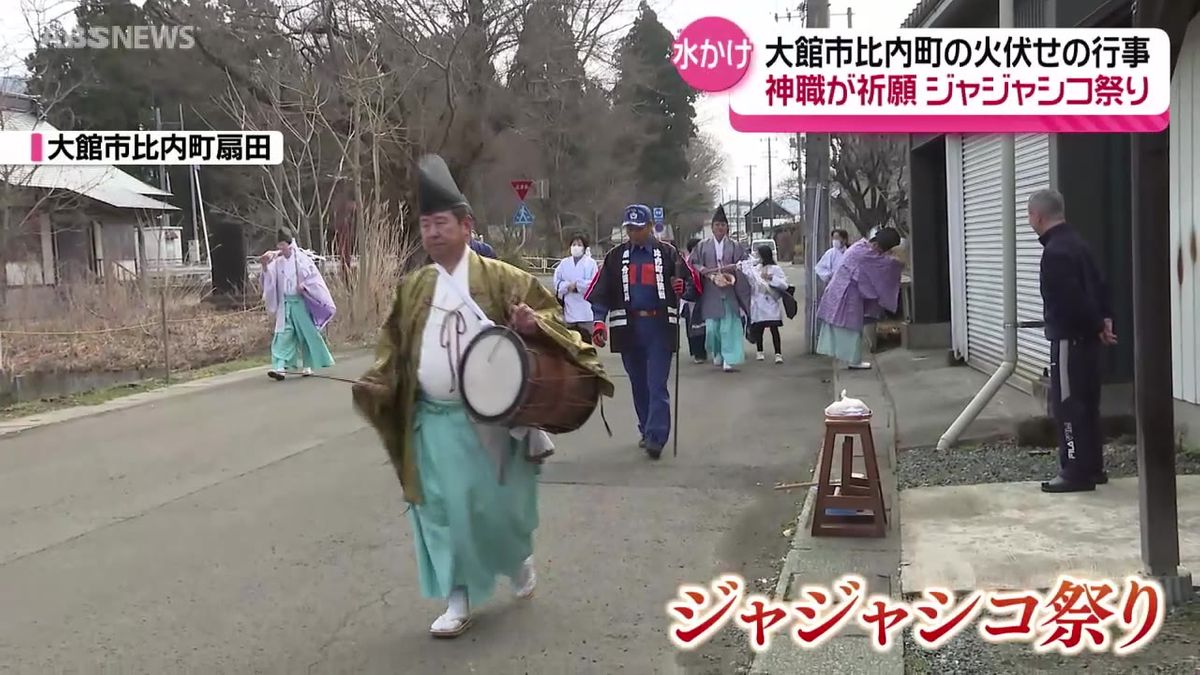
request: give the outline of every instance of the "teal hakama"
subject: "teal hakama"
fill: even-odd
[[[334,365],[334,359],[308,311],[302,297],[298,295],[286,295],[282,309],[284,316],[282,329],[275,332],[271,347],[273,367],[276,371],[298,370],[303,367],[316,368],[324,368]]]
[[[727,366],[737,366],[744,362],[745,355],[744,344],[744,328],[737,309],[736,303],[726,295],[721,298],[724,310],[723,316],[719,319],[707,319],[705,323],[706,327],[706,349],[709,355],[715,360],[719,358]]]
[[[533,534],[538,524],[537,497],[537,466],[524,459],[524,442],[513,439],[503,485],[498,482],[496,470],[461,402],[432,400],[422,397],[417,404],[414,423],[414,448],[423,491],[423,502],[412,506],[408,515],[412,524],[422,596],[429,598],[447,598],[455,587],[465,587],[472,606],[487,601],[494,589],[496,575],[515,577],[533,550]]]
[[[817,352],[849,364],[862,364],[862,345],[863,335],[861,331],[857,331],[833,325],[825,322],[821,322],[818,337]]]

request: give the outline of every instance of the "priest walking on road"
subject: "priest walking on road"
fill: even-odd
[[[745,326],[742,317],[748,317],[752,290],[749,280],[742,271],[739,264],[747,259],[747,253],[742,245],[728,238],[729,223],[722,205],[714,213],[711,225],[713,237],[700,243],[691,257],[691,263],[697,270],[701,279],[700,311],[705,321],[706,351],[713,360],[713,364],[727,372],[734,372],[745,360]]]
[[[280,382],[288,372],[310,375],[314,368],[325,368],[334,365],[334,360],[320,331],[331,321],[337,310],[328,288],[314,260],[303,250],[296,245],[291,231],[285,228],[278,233],[276,250],[265,253],[260,257],[263,300],[267,311],[275,318],[273,339],[271,346],[272,366],[267,375]]]
[[[432,263],[401,278],[392,311],[383,327],[376,362],[352,391],[356,407],[378,432],[399,477],[409,508],[421,594],[447,602],[445,610],[429,627],[434,638],[454,638],[471,626],[471,607],[485,602],[493,593],[497,576],[510,577],[516,597],[527,598],[534,592],[533,534],[538,525],[537,486],[540,459],[552,444],[547,434],[533,429],[524,434],[508,427],[475,422],[467,413],[456,375],[466,348],[488,323],[507,326],[527,339],[537,340],[600,378],[603,395],[612,396],[612,387],[594,350],[564,324],[556,298],[532,274],[480,254],[469,246],[475,217],[441,157],[428,156],[420,164],[420,227],[422,244]]]

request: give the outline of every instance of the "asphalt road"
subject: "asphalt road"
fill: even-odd
[[[813,463],[827,391],[825,362],[799,357],[799,326],[785,328],[786,365],[750,362],[738,375],[683,361],[679,456],[651,463],[639,450],[628,389],[617,359],[608,360],[618,379],[618,395],[604,406],[616,436],[608,438],[597,414],[582,431],[558,439],[559,451],[543,472],[536,550],[540,583],[534,600],[513,601],[505,583],[491,602],[477,609],[474,628],[457,641],[433,641],[426,630],[443,605],[419,598],[409,527],[399,485],[373,432],[352,412],[347,385],[315,379],[274,383],[264,377],[24,432],[0,440],[0,672],[569,673],[735,672],[750,659],[742,641],[728,635],[698,652],[678,653],[668,641],[665,606],[681,583],[707,583],[722,572],[737,572],[769,589],[788,541],[780,533],[794,519],[800,495],[772,491],[776,481],[803,480]],[[356,376],[368,363],[362,358],[335,366],[335,374]]]

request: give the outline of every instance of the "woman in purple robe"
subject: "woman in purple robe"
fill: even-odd
[[[277,250],[265,253],[260,260],[263,267],[261,276],[264,303],[268,312],[275,317],[274,335],[271,347],[272,367],[267,373],[272,379],[283,380],[286,372],[295,372],[303,368],[302,375],[312,374],[312,369],[334,366],[334,360],[320,332],[334,316],[336,308],[328,288],[314,260],[295,244],[291,232],[285,228],[280,231]]]
[[[896,312],[898,305],[903,262],[888,253],[900,243],[900,236],[894,228],[882,228],[869,241],[862,240],[849,247],[823,294],[818,310],[819,331],[817,349],[818,353],[829,356],[858,368],[870,368],[862,359],[863,328],[866,319],[879,320],[885,312]]]

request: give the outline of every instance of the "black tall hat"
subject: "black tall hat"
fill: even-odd
[[[290,229],[286,227],[280,227],[277,233],[277,241],[280,242],[293,243],[294,239],[294,235]]]
[[[729,222],[722,204],[715,211],[711,220],[712,223],[722,223],[728,225]]]
[[[430,154],[421,158],[419,165],[419,191],[420,215],[428,215],[452,210],[456,208],[469,206],[467,199],[460,191],[444,160],[436,154]]]

